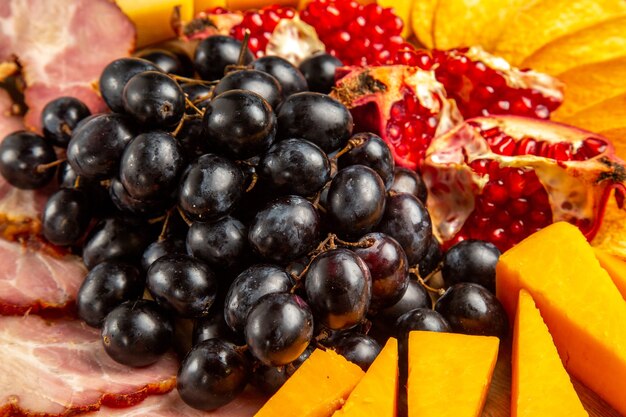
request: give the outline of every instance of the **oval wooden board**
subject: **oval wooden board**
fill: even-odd
[[[502,345],[490,389],[482,415],[484,417],[510,417],[511,358],[510,341],[505,341]],[[589,413],[590,417],[622,417],[619,413],[614,410],[594,393],[576,380],[574,380],[574,386],[586,409]]]

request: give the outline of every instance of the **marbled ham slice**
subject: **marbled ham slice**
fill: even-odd
[[[21,118],[12,114],[12,107],[13,103],[7,91],[0,88],[0,140],[10,133],[24,129],[23,123]]]
[[[248,389],[236,399],[232,402],[214,411],[207,412],[194,409],[184,404],[175,390],[163,396],[152,396],[134,407],[121,409],[115,409],[104,407],[98,412],[87,414],[88,417],[158,417],[253,417],[267,399],[251,389]]]
[[[23,415],[42,416],[73,415],[82,412],[98,410],[103,405],[119,407],[137,404],[149,395],[169,392],[174,386],[178,363],[173,354],[168,354],[154,365],[144,368],[131,368],[117,363],[108,357],[101,344],[98,331],[77,320],[59,320],[48,322],[37,316],[0,317],[0,357],[2,361],[2,371],[0,375],[0,416],[19,416]]]
[[[135,30],[131,22],[111,0],[1,0],[0,5],[0,63],[18,58],[27,86],[25,97],[29,110],[26,116],[26,124],[36,129],[40,126],[40,112],[49,100],[64,95],[72,95],[84,101],[93,113],[101,111],[106,107],[94,87],[103,68],[114,59],[128,55],[135,46]]]
[[[86,274],[86,270],[80,258],[73,256],[58,257],[48,254],[43,251],[36,251],[24,247],[19,242],[10,242],[0,239],[0,296],[0,315],[13,315],[52,309],[57,310],[72,306],[80,286]]]

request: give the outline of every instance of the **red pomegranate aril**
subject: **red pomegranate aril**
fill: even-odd
[[[525,228],[523,220],[519,219],[512,221],[508,229],[510,233],[517,237],[523,234],[525,230]]]
[[[524,198],[518,198],[510,202],[508,207],[508,211],[509,211],[511,215],[518,216],[518,217],[524,215],[528,210],[530,206],[528,201]]]
[[[550,112],[556,109],[563,100],[563,86],[559,81],[546,75],[528,71],[522,71],[509,66],[506,62],[487,53],[478,47],[473,47],[444,51],[433,51],[435,61],[439,64],[435,69],[437,78],[445,87],[451,97],[455,99],[463,117],[468,118],[490,114],[512,114],[543,119],[549,118]]]
[[[502,204],[508,200],[508,193],[506,188],[500,180],[496,182],[489,182],[485,187],[483,191],[483,198],[492,203],[498,205]]]

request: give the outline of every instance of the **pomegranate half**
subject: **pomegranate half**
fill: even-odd
[[[490,116],[470,119],[432,141],[422,167],[422,174],[429,190],[428,205],[435,233],[445,246],[467,239],[484,239],[492,242],[504,251],[532,233],[556,221],[566,221],[577,225],[589,240],[597,233],[609,195],[614,189],[618,205],[622,206],[624,196],[626,173],[624,162],[615,156],[613,146],[606,138],[583,130],[553,122],[515,116]]]

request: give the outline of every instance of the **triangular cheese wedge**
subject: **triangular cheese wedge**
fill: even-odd
[[[408,417],[479,417],[482,412],[498,353],[499,338],[487,336],[472,336],[459,334],[419,331],[409,333],[409,350],[407,391],[408,403]]]
[[[626,303],[605,270],[600,266],[592,248],[578,228],[566,222],[557,222],[528,237],[501,256],[497,265],[496,282],[497,295],[512,319],[515,313],[520,289],[525,289],[532,295],[548,327],[567,370],[575,377],[599,395],[619,412],[626,415],[626,396],[623,391],[626,378]]]
[[[330,350],[325,351],[317,349],[311,355],[272,397],[265,404],[254,417],[296,416],[303,417],[328,417],[341,407],[345,400],[361,379],[364,373],[360,367],[334,352]]]
[[[514,333],[512,357],[511,417],[534,417],[539,416],[562,417],[589,417],[576,393],[554,345],[550,334],[530,294],[522,289],[519,294],[519,299]]]
[[[369,368],[365,375],[354,389],[343,407],[335,413],[332,417],[396,417],[396,410],[398,375],[398,341],[394,338],[389,338],[386,344]]]

